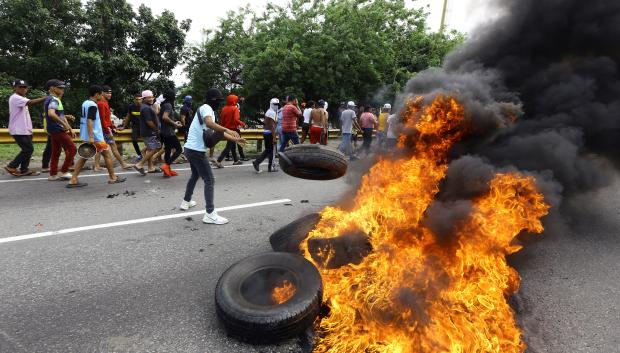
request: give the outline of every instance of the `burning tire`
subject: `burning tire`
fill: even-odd
[[[287,174],[298,178],[314,180],[330,180],[340,178],[346,173],[348,165],[345,155],[336,149],[331,147],[313,144],[314,145],[295,145],[288,148],[283,152],[279,152],[281,169]]]
[[[269,240],[273,250],[279,252],[300,253],[300,244],[307,236],[312,229],[314,229],[320,220],[320,213],[312,213],[292,222],[284,226],[276,231],[270,236]]]
[[[302,332],[310,326],[318,315],[321,308],[322,296],[322,281],[318,270],[308,261],[299,255],[284,253],[272,252],[249,257],[236,263],[223,273],[216,286],[215,297],[217,313],[229,333],[243,340],[264,343],[273,342],[293,337]]]

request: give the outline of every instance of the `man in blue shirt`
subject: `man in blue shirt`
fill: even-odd
[[[97,152],[101,153],[104,158],[109,177],[109,184],[123,183],[126,179],[115,175],[113,165],[112,156],[109,145],[105,141],[99,113],[97,105],[97,102],[102,99],[104,89],[100,86],[94,85],[89,88],[90,98],[82,103],[82,114],[80,122],[80,139],[95,146]],[[70,182],[66,187],[70,188],[82,187],[88,184],[78,182],[78,176],[87,159],[81,156],[76,164],[74,172]]]

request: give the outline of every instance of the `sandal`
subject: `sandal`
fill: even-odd
[[[11,168],[7,166],[5,166],[4,169],[10,174],[14,176],[22,176],[16,168]]]
[[[158,167],[152,171],[148,171],[148,173],[161,173],[163,172],[161,168]]]
[[[145,170],[143,169],[145,168],[140,168],[134,165],[133,168],[134,169],[142,176],[145,176],[147,174]]]
[[[129,164],[124,167],[121,169],[127,170],[131,169],[135,166],[133,164]]]
[[[37,176],[41,174],[40,172],[32,170],[28,170],[26,171],[21,173],[21,176]]]
[[[110,180],[109,179],[108,184],[116,184],[121,183],[126,181],[126,178],[122,177],[118,177],[114,180]]]
[[[85,183],[77,182],[79,183],[71,184],[73,183],[69,183],[65,186],[68,188],[75,188],[84,187],[88,185],[89,184]]]

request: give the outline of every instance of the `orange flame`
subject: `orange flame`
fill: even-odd
[[[328,207],[321,214],[321,221],[302,245],[306,258],[315,263],[321,272],[331,314],[319,323],[320,335],[314,352],[346,353],[357,352],[455,352],[523,352],[526,348],[506,298],[518,289],[520,277],[507,263],[505,256],[520,250],[513,240],[522,231],[543,232],[540,218],[547,214],[549,208],[536,188],[534,179],[515,173],[499,174],[491,181],[486,195],[474,200],[471,216],[460,224],[451,242],[442,241],[422,224],[425,212],[435,197],[448,167],[448,150],[469,131],[463,108],[454,98],[439,96],[426,106],[422,98],[410,99],[402,116],[406,133],[399,139],[399,147],[413,152],[412,156],[394,160],[381,159],[364,177],[353,206],[350,210]],[[330,257],[339,256],[328,242],[312,256],[308,248],[308,240],[335,238],[359,230],[366,234],[372,250],[359,264],[350,264],[335,269],[327,267]]]
[[[280,286],[274,288],[272,292],[272,299],[274,303],[278,305],[283,303],[287,301],[294,295],[296,291],[296,287],[292,283],[285,279]]]

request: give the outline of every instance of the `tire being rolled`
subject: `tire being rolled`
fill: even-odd
[[[339,178],[346,174],[348,162],[344,154],[332,147],[315,144],[300,144],[289,147],[283,152],[279,152],[280,160],[280,168],[287,174],[299,178],[313,180],[331,180]]]
[[[223,273],[216,286],[215,295],[216,311],[229,334],[245,341],[260,343],[272,343],[296,336],[308,328],[315,320],[321,309],[323,287],[321,277],[317,269],[308,261],[300,255],[280,252],[270,252],[249,257],[236,263]],[[279,305],[269,301],[274,284],[283,280],[290,281],[295,287],[295,292],[289,299]]]

